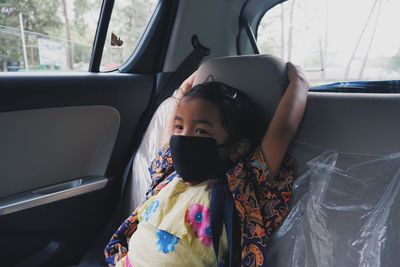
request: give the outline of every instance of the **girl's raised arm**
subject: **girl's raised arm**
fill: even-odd
[[[262,141],[262,149],[264,157],[270,169],[270,175],[275,178],[278,173],[281,165],[290,143],[295,134],[300,123],[305,109],[309,85],[302,70],[298,67],[289,62],[287,65],[289,84],[282,98],[279,103],[265,135]]]
[[[178,90],[174,93],[173,97],[175,101],[172,101],[173,108],[172,106],[171,111],[166,121],[165,130],[162,132],[161,141],[160,143],[163,145],[168,143],[172,134],[174,130],[174,125],[177,107],[182,98],[190,91],[193,86],[193,83],[196,75],[196,71],[190,75],[181,85]]]

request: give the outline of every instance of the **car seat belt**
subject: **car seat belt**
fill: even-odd
[[[122,214],[123,198],[129,176],[131,175],[133,161],[145,131],[149,124],[154,113],[159,105],[175,91],[184,80],[193,72],[197,69],[204,57],[210,54],[210,49],[207,48],[200,43],[197,36],[193,35],[191,39],[193,50],[184,60],[173,74],[162,87],[156,97],[151,100],[146,111],[142,116],[138,125],[137,133],[134,140],[141,140],[135,143],[135,148],[129,160],[122,176],[122,180],[121,193],[115,210],[105,229],[88,252],[85,255],[79,264],[79,267],[98,266],[104,261],[103,250],[108,240],[116,229],[115,224],[120,222],[123,218],[121,218]]]
[[[240,266],[239,249],[240,239],[239,222],[234,205],[234,201],[225,179],[221,180],[214,185],[211,195],[211,222],[213,245],[218,267],[231,267]],[[226,259],[221,259],[219,253],[220,238],[221,238],[224,223],[225,225],[228,243],[228,253]]]
[[[193,48],[192,52],[190,53],[178,67],[171,77],[167,80],[162,88],[159,92],[157,97],[156,106],[157,107],[166,99],[172,95],[173,93],[187,77],[191,74],[197,69],[201,62],[204,57],[210,55],[210,49],[202,45],[198,38],[196,34],[191,37],[191,41]]]

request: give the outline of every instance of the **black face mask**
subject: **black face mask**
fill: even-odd
[[[170,147],[173,164],[177,173],[186,182],[199,183],[205,180],[225,177],[224,176],[224,169],[230,164],[224,163],[219,159],[219,148],[229,146],[231,143],[218,146],[215,139],[208,137],[198,137],[188,136],[172,135],[170,141]]]

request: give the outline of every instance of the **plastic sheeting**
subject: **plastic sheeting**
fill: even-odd
[[[371,155],[347,155],[332,151],[327,151],[307,163],[307,171],[295,181],[291,212],[270,242],[269,258],[270,266],[374,266],[400,266],[400,260],[397,254],[400,247],[400,213],[400,153],[381,157],[355,164],[344,169],[337,168],[338,163],[349,166],[348,162],[357,161],[364,157],[371,159]]]

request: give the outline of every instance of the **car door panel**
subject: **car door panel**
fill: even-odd
[[[90,245],[93,239],[107,220],[112,206],[111,198],[113,186],[108,186],[103,189],[58,201],[53,202],[25,210],[0,216],[1,232],[0,231],[1,239],[0,248],[3,256],[2,261],[2,266],[12,266],[16,265],[33,266],[66,266],[77,263],[82,255]]]
[[[0,228],[2,265],[22,264],[26,265],[63,266],[76,263],[105,224],[109,221],[120,194],[121,176],[132,152],[135,142],[134,137],[141,117],[146,109],[153,91],[154,79],[151,75],[143,75],[112,73],[94,74],[96,73],[30,74],[3,74],[0,80],[0,143],[1,148],[0,155]]]
[[[2,128],[0,135],[3,145],[0,151],[0,160],[4,166],[0,169],[0,181],[3,185],[0,189],[0,198],[10,195],[65,181],[82,176],[99,175],[104,176],[118,132],[120,123],[120,114],[115,108],[108,106],[93,106],[66,107],[17,111],[0,113],[0,124]],[[19,183],[12,183],[18,177]]]

